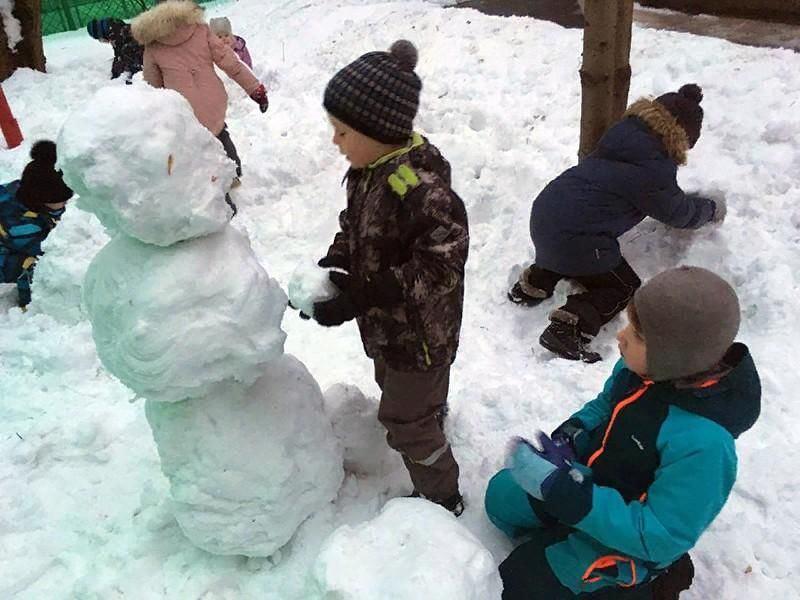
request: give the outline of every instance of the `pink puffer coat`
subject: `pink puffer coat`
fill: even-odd
[[[139,15],[132,23],[132,32],[136,40],[145,47],[143,70],[145,80],[154,87],[163,87],[177,91],[189,101],[199,121],[216,136],[221,132],[224,125],[228,98],[223,84],[213,68],[215,64],[244,89],[249,96],[261,85],[250,70],[237,56],[232,49],[221,42],[210,30],[203,20],[203,9],[190,0],[168,0]]]

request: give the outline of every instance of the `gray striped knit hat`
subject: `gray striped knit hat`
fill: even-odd
[[[365,54],[339,71],[328,84],[325,90],[323,104],[329,114],[368,137],[384,143],[405,143],[413,134],[413,120],[418,110],[421,81],[414,71],[417,61],[417,51],[413,44],[406,40],[397,40],[388,52],[378,51]]]

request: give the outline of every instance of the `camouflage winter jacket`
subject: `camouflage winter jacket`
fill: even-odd
[[[466,211],[462,201],[450,187],[450,166],[437,149],[421,136],[415,133],[407,146],[385,156],[364,169],[351,169],[347,175],[347,207],[340,215],[340,229],[328,253],[329,257],[346,266],[358,285],[369,281],[374,274],[391,270],[400,282],[404,301],[390,308],[371,308],[357,320],[367,356],[381,360],[397,370],[418,371],[450,365],[454,361],[459,341],[464,291],[464,271],[468,253],[469,237]]]

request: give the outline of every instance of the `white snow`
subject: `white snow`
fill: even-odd
[[[290,355],[284,355],[272,361],[263,369],[261,378],[251,387],[231,386],[223,393],[172,404],[148,400],[146,404],[147,419],[151,425],[165,475],[169,478],[178,522],[187,537],[200,547],[215,554],[239,554],[253,556],[270,556],[287,542],[302,522],[333,499],[343,479],[341,454],[323,410],[323,398],[319,387],[302,363]]]
[[[335,297],[339,292],[338,288],[330,281],[329,270],[318,266],[315,261],[310,259],[299,262],[289,281],[287,293],[290,301],[295,308],[309,316],[313,316],[313,308],[315,303],[324,301]]]
[[[96,253],[110,240],[96,217],[71,206],[63,215],[58,227],[48,236],[43,244],[44,255],[37,261],[36,272],[36,287],[37,307],[56,319],[73,324],[87,317],[81,299],[84,275]]]
[[[64,171],[65,180],[80,197],[79,206],[94,213],[111,232],[121,231],[146,243],[167,246],[179,241],[216,232],[227,224],[230,211],[224,200],[235,174],[235,165],[220,150],[220,142],[197,121],[188,102],[177,92],[140,86],[110,86],[99,91],[69,116],[58,140],[59,162]]]
[[[514,271],[534,257],[527,227],[531,200],[553,176],[576,161],[580,105],[580,32],[529,19],[492,17],[418,1],[308,0],[276,3],[242,0],[208,10],[229,16],[259,64],[269,67],[270,111],[264,116],[238,88],[230,86],[229,128],[244,162],[243,185],[232,193],[241,209],[232,226],[247,232],[260,263],[285,289],[300,260],[322,256],[332,239],[346,194],[340,184],[347,165],[333,146],[321,102],[323,88],[334,71],[361,54],[406,36],[419,46],[423,93],[417,125],[452,163],[454,186],[467,204],[471,228],[462,344],[452,373],[448,430],[460,466],[467,507],[460,520],[501,562],[513,545],[485,519],[482,499],[487,481],[501,465],[509,438],[551,428],[599,391],[616,356],[614,321],[596,340],[605,361],[589,366],[557,360],[536,344],[548,314],[569,288],[562,283],[554,300],[532,311],[509,305],[504,294]],[[336,500],[307,519],[277,557],[268,560],[215,556],[198,549],[183,536],[168,506],[169,490],[141,404],[99,364],[88,323],[57,320],[38,291],[45,285],[51,299],[59,282],[43,283],[39,271],[27,314],[16,309],[13,285],[3,297],[0,318],[0,507],[0,598],[263,598],[267,600],[320,600],[307,592],[308,577],[324,540],[341,525],[356,527],[376,516],[389,497],[410,493],[410,482],[400,466],[388,475],[348,474]],[[800,92],[800,56],[790,51],[744,47],[714,39],[634,28],[632,97],[662,93],[694,80],[703,86],[705,115],[702,136],[679,175],[685,189],[724,190],[730,209],[724,225],[680,233],[647,220],[623,239],[623,252],[643,279],[682,262],[712,268],[735,285],[744,311],[740,339],[749,344],[762,377],[764,405],[761,420],[738,440],[739,476],[730,501],[694,551],[696,583],[681,599],[795,598],[800,584],[800,489],[797,484],[800,373],[795,350],[800,329],[800,144],[797,99]],[[108,85],[110,50],[79,32],[47,38],[48,75],[23,69],[2,84],[27,137],[21,148],[0,153],[0,174],[5,182],[20,176],[33,140],[55,136],[70,111],[88,104],[97,90]],[[287,350],[302,360],[324,390],[338,384],[356,385],[370,399],[379,394],[354,324],[328,330],[286,311]],[[72,206],[45,246],[73,273],[64,288],[79,284],[87,255],[106,240],[91,216]],[[332,416],[347,396],[325,396],[326,409]],[[82,227],[88,237],[70,235],[65,226]],[[143,84],[139,75],[132,86],[112,83],[131,92]]]
[[[484,600],[500,597],[502,586],[496,564],[490,553],[458,519],[441,507],[420,499],[398,498],[387,503],[377,518],[357,526],[344,526],[336,530],[324,544],[314,569],[314,578],[322,597],[349,600],[383,599],[388,600]]]
[[[0,0],[0,19],[2,19],[3,25],[7,39],[8,48],[13,52],[18,44],[23,39],[21,29],[21,23],[13,14],[14,4],[14,0]]]
[[[378,420],[378,398],[365,396],[358,387],[344,384],[335,384],[325,391],[328,415],[335,434],[344,448],[344,466],[348,472],[363,475],[384,475],[393,468],[402,469],[401,456],[389,448],[386,442],[386,430]]]
[[[96,256],[86,274],[83,297],[98,353],[106,368],[136,393],[150,400],[171,402],[219,394],[223,397],[232,380],[249,386],[259,378],[266,363],[282,354],[285,336],[280,327],[287,301],[283,291],[258,263],[246,238],[232,227],[226,226],[221,232],[164,247],[143,243],[123,235],[116,236]]]

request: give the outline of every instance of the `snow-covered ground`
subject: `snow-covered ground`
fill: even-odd
[[[501,561],[512,547],[488,522],[481,507],[486,481],[501,466],[508,437],[555,425],[599,389],[615,360],[614,323],[596,341],[606,361],[590,366],[555,359],[535,343],[552,304],[532,310],[509,305],[505,289],[533,254],[527,224],[531,200],[549,179],[574,162],[578,139],[580,32],[529,19],[488,17],[472,11],[440,8],[442,2],[347,0],[238,1],[208,11],[229,16],[236,32],[247,39],[258,72],[270,90],[270,111],[265,115],[233,85],[227,123],[245,164],[244,184],[235,194],[240,212],[233,225],[246,231],[263,266],[285,289],[297,264],[325,253],[345,196],[339,183],[347,166],[334,147],[321,104],[323,88],[334,71],[367,50],[384,49],[401,36],[417,43],[424,89],[417,125],[452,162],[455,187],[470,211],[471,243],[462,344],[453,373],[448,428],[461,469],[467,508],[460,521]],[[83,271],[107,238],[95,218],[72,207],[49,241],[27,315],[14,308],[16,291],[8,285],[0,299],[0,598],[254,598],[296,600],[309,599],[311,574],[323,542],[339,525],[357,526],[376,516],[387,499],[411,489],[401,466],[386,477],[349,475],[334,505],[310,518],[280,553],[268,559],[220,558],[197,549],[182,535],[168,505],[169,494],[141,401],[100,367],[88,323],[76,304]],[[690,80],[704,86],[704,133],[679,177],[685,189],[723,189],[730,203],[726,223],[694,232],[675,232],[648,220],[624,238],[624,253],[643,278],[680,263],[707,266],[735,283],[745,313],[740,338],[750,345],[763,380],[763,412],[759,423],[739,440],[740,475],[728,505],[693,553],[698,576],[686,599],[795,598],[800,590],[800,486],[797,481],[800,371],[796,368],[800,306],[800,55],[788,51],[748,48],[713,39],[636,28],[634,32],[632,96],[669,91]],[[67,115],[109,82],[110,50],[79,32],[46,39],[49,75],[21,70],[3,85],[27,140],[20,149],[0,152],[0,180],[18,178],[32,140],[56,136]],[[336,384],[354,384],[373,398],[378,395],[354,323],[327,330],[286,312],[287,350],[304,362],[324,390]],[[379,558],[365,555],[351,568],[380,569]],[[339,385],[327,402],[347,400]],[[568,288],[563,283],[554,302],[562,300]]]

